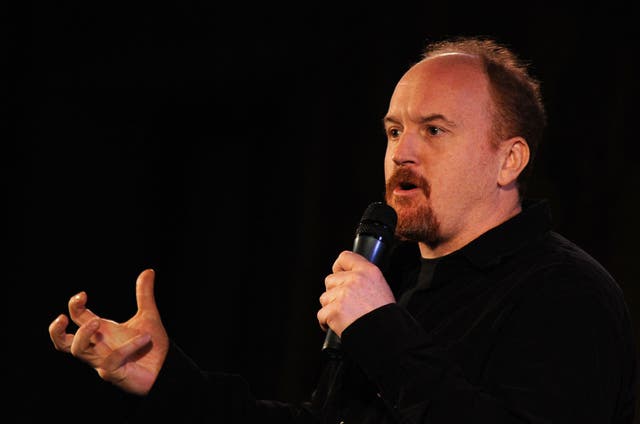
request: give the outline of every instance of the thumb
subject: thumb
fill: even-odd
[[[138,310],[138,313],[149,312],[158,313],[154,293],[154,287],[155,271],[152,269],[146,269],[139,274],[136,283],[136,298]]]

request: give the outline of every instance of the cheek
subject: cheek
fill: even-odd
[[[489,189],[495,186],[496,180],[495,166],[488,155],[470,155],[449,164],[449,170],[446,183],[447,189],[452,192],[452,196],[463,197],[467,199],[476,199],[484,197]]]
[[[393,172],[394,168],[393,162],[391,158],[391,153],[392,153],[388,147],[384,158],[384,170],[385,182],[388,181],[388,180]]]
[[[436,160],[431,162],[431,166],[425,170],[433,183],[434,186],[440,186],[442,189],[451,190],[463,181],[470,170],[468,163],[469,158],[458,154],[448,154],[440,157]]]
[[[448,158],[440,162],[426,173],[431,186],[432,197],[435,203],[443,203],[448,207],[455,206],[450,203],[459,203],[462,199],[470,196],[476,191],[482,177],[477,166],[471,164],[470,160],[473,158],[456,156]]]

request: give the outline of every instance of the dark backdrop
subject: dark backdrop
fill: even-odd
[[[514,4],[513,8],[465,5],[442,2],[416,4],[397,2],[377,7],[324,3],[286,6],[173,1],[144,4],[102,2],[24,3],[9,6],[1,16],[7,48],[3,68],[9,71],[3,98],[3,173],[8,259],[4,268],[3,329],[8,414],[25,423],[44,413],[56,417],[117,418],[118,393],[84,365],[52,349],[46,328],[76,291],[87,290],[92,311],[123,322],[135,312],[134,282],[139,272],[151,266],[157,271],[156,296],[168,332],[202,367],[243,374],[257,397],[298,401],[308,398],[316,377],[324,335],[315,320],[324,279],[339,250],[350,248],[356,225],[366,205],[382,198],[384,139],[381,122],[395,82],[419,54],[426,41],[446,35],[478,34],[495,36],[534,64],[533,71],[541,80],[550,118],[549,132],[536,164],[530,195],[551,199],[556,229],[578,243],[603,263],[619,281],[640,335],[640,292],[636,262],[639,227],[635,214],[640,176],[637,162],[638,62],[636,10],[624,5],[571,9]]]

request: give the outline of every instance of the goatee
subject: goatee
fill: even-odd
[[[439,223],[429,203],[431,189],[430,185],[426,179],[405,167],[398,167],[388,180],[385,187],[385,201],[395,209],[398,216],[398,222],[396,228],[396,235],[399,239],[424,243],[434,249],[441,241]],[[397,188],[419,188],[425,197],[411,196],[394,196],[393,191]]]

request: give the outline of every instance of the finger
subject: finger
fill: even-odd
[[[113,350],[111,354],[105,359],[102,365],[103,368],[109,371],[113,371],[120,367],[132,356],[138,353],[142,349],[146,347],[151,341],[151,336],[147,332],[136,336],[131,339],[118,348]]]
[[[73,356],[80,356],[88,350],[93,344],[90,338],[95,334],[99,327],[100,323],[98,317],[89,321],[85,324],[79,327],[72,342],[70,350]]]
[[[327,291],[342,285],[346,282],[347,276],[344,271],[339,271],[339,272],[331,274],[325,277],[325,287]]]
[[[317,318],[320,326],[322,330],[326,332],[328,330],[327,321],[327,312],[325,308],[323,306],[317,313]]]
[[[328,296],[327,292],[323,292],[319,298],[319,301],[322,306],[326,306],[326,304],[330,303],[329,294]]]
[[[335,304],[330,304],[320,309],[317,314],[317,318],[321,328],[324,332],[331,328],[332,318],[335,313]]]
[[[344,260],[346,260],[343,258],[353,252],[347,251],[342,251],[338,256],[334,262],[332,266],[332,272],[334,273],[344,271],[345,269],[343,265]]]
[[[70,298],[68,305],[69,309],[69,313],[71,318],[79,327],[92,319],[99,317],[92,312],[86,308],[87,296],[86,292],[83,291]]]
[[[66,352],[70,352],[70,347],[72,343],[74,336],[65,332],[69,322],[67,317],[63,314],[60,314],[49,326],[49,334],[55,348],[60,351]]]
[[[136,282],[136,298],[138,310],[140,312],[148,311],[157,313],[157,308],[155,300],[154,291],[155,270],[151,269],[147,269],[140,273]]]
[[[323,307],[331,303],[335,300],[337,295],[336,294],[335,290],[328,290],[321,294],[319,298],[320,303]]]
[[[343,251],[338,257],[334,263],[332,267],[332,272],[337,273],[343,271],[350,271],[355,269],[365,264],[372,263],[363,256],[357,253],[350,251]]]

